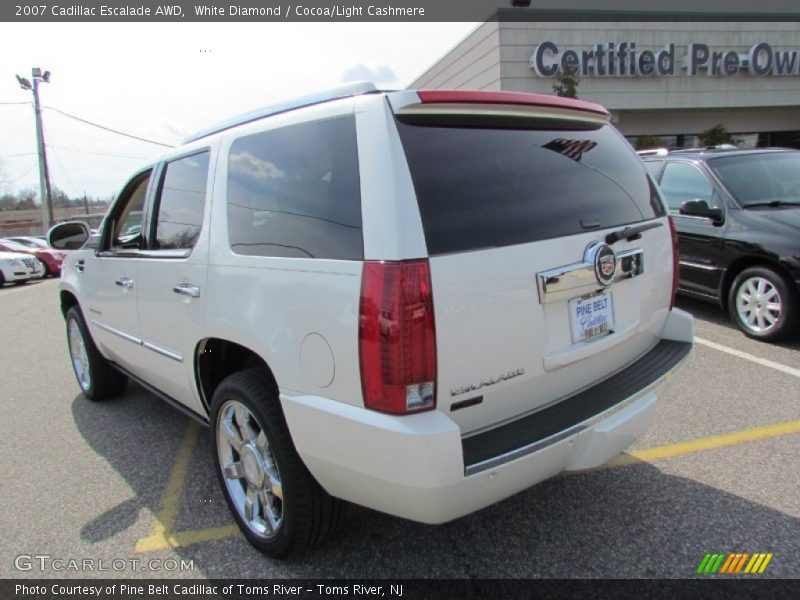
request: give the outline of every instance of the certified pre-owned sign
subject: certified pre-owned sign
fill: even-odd
[[[800,61],[798,57],[798,50],[776,51],[766,41],[753,44],[745,54],[731,49],[717,49],[703,43],[692,43],[688,44],[682,68],[676,67],[676,43],[670,42],[660,49],[639,49],[635,42],[610,42],[594,45],[589,50],[561,49],[551,40],[537,45],[531,55],[529,65],[536,75],[543,77],[553,77],[560,73],[590,77],[596,76],[633,77],[672,76],[679,74],[695,76],[704,72],[709,76],[733,76],[743,71],[755,75],[800,75]]]

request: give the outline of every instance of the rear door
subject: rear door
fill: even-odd
[[[398,115],[397,126],[414,184],[430,261],[436,324],[438,371],[438,407],[459,423],[464,432],[474,431],[543,407],[613,374],[655,345],[670,303],[672,265],[670,235],[660,194],[636,154],[613,127],[596,119],[506,119],[501,106],[477,116]],[[611,243],[607,236],[627,226],[651,225],[639,235]]]
[[[724,225],[716,224],[709,218],[695,216],[681,215],[680,208],[683,203],[694,200],[703,200],[711,207],[724,209],[724,205],[711,180],[701,167],[687,161],[668,161],[664,168],[660,180],[660,187],[669,211],[675,220],[679,238],[679,249],[681,269],[681,289],[716,298],[724,269],[723,242]]]
[[[204,225],[211,185],[209,174],[211,150],[204,148],[167,161],[158,172],[156,190],[147,226],[148,242],[139,263],[138,305],[144,350],[142,366],[145,379],[161,391],[199,413],[203,412],[193,375],[194,354],[204,315],[208,261],[208,227]]]

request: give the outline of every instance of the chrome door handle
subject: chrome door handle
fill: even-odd
[[[196,285],[185,283],[181,283],[183,284],[178,284],[173,287],[173,291],[178,294],[188,296],[194,298],[200,297],[200,288]]]
[[[84,272],[85,268],[85,261],[83,260],[79,260],[76,264],[75,269],[76,267],[76,271],[80,273]]]
[[[115,283],[118,286],[124,287],[129,289],[133,287],[134,283],[134,282],[131,278],[127,277],[123,277],[116,280]]]

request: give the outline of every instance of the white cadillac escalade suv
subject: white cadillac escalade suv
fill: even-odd
[[[419,522],[442,523],[481,509],[560,472],[598,466],[628,447],[648,427],[659,392],[692,349],[692,317],[672,307],[677,280],[674,231],[659,193],[634,151],[609,122],[609,113],[597,104],[542,95],[460,91],[381,92],[367,84],[358,84],[251,113],[201,132],[129,179],[94,237],[79,223],[62,224],[49,232],[53,247],[70,249],[59,289],[72,363],[84,395],[94,401],[120,395],[131,378],[212,429],[212,452],[221,486],[233,516],[250,542],[273,558],[300,553],[323,539],[335,525],[341,499]]]

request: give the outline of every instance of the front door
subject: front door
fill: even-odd
[[[149,170],[137,174],[125,187],[112,208],[104,225],[102,240],[96,252],[77,264],[76,269],[87,291],[85,296],[88,300],[84,316],[87,321],[94,340],[108,358],[136,374],[142,357],[141,330],[137,307],[139,255],[142,242],[143,211],[151,176]]]

